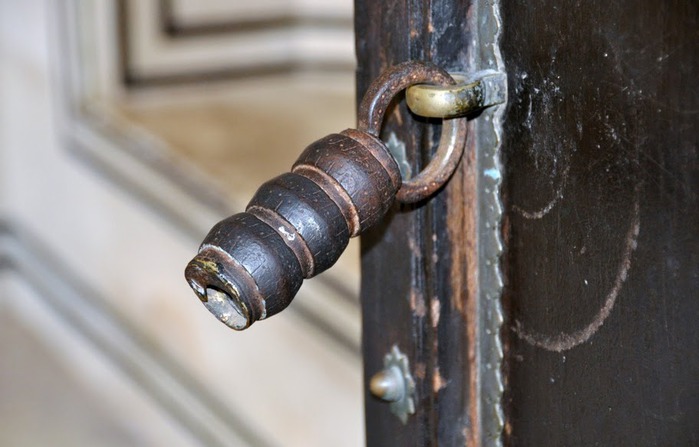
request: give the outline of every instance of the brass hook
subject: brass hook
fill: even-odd
[[[506,87],[506,78],[504,74],[489,70],[469,76],[461,73],[449,73],[457,81],[457,85],[443,85],[421,84],[410,86],[406,92],[406,102],[411,111],[419,116],[435,118],[450,118],[463,116],[480,109],[505,102]]]

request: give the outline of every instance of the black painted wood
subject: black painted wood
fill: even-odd
[[[506,175],[502,193],[507,210],[502,232],[507,250],[502,260],[506,283],[507,320],[503,332],[506,354],[506,445],[539,446],[610,446],[699,445],[699,308],[699,195],[697,148],[699,141],[699,90],[694,86],[699,67],[699,4],[693,0],[556,2],[515,0],[502,3],[502,49],[510,84],[502,152]],[[366,379],[381,368],[383,356],[395,342],[409,356],[418,387],[418,410],[405,426],[367,392],[367,445],[478,445],[482,440],[473,434],[469,362],[464,349],[470,343],[467,319],[468,263],[459,264],[468,254],[468,226],[461,237],[451,230],[469,210],[468,172],[462,165],[455,180],[434,201],[395,210],[383,225],[363,237],[362,281],[363,339]],[[383,68],[410,59],[427,59],[452,69],[469,67],[472,31],[469,1],[449,0],[436,2],[356,0],[359,96]],[[399,104],[387,121],[384,138],[393,133],[406,144],[409,157],[418,168],[433,137],[430,129]],[[440,378],[450,382],[449,393],[440,391]],[[432,325],[438,307],[441,318]]]
[[[395,345],[408,356],[417,388],[417,410],[405,425],[391,413],[387,404],[379,401],[366,391],[366,425],[368,446],[411,446],[464,445],[475,433],[468,429],[474,416],[471,408],[473,395],[468,384],[471,379],[468,367],[469,339],[467,316],[466,254],[469,234],[463,229],[464,208],[469,204],[464,195],[464,176],[468,169],[463,163],[448,186],[430,200],[413,206],[396,206],[382,224],[362,236],[362,270],[363,346],[366,384],[383,366],[384,355]],[[358,61],[358,94],[360,98],[372,80],[387,68],[407,60],[428,60],[448,70],[464,70],[471,66],[469,44],[472,38],[468,2],[385,1],[356,0],[355,7]],[[404,144],[414,173],[423,165],[434,148],[440,131],[438,124],[413,116],[399,97],[394,108],[388,112],[382,135],[387,141],[392,133]]]
[[[595,1],[555,3],[539,0],[502,2],[504,30],[502,48],[508,72],[510,97],[505,124],[504,156],[507,173],[505,193],[508,213],[506,255],[509,353],[507,398],[509,445],[580,446],[620,446],[699,445],[699,265],[699,208],[698,195],[699,91],[694,83],[699,69],[699,4],[694,1]]]

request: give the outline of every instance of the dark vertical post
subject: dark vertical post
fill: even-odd
[[[405,425],[389,411],[388,406],[366,393],[367,442],[369,446],[390,445],[413,446],[451,445],[480,445],[483,438],[499,439],[500,428],[485,434],[482,423],[483,408],[481,389],[479,340],[483,328],[477,320],[480,311],[479,264],[480,207],[477,148],[481,141],[478,120],[472,120],[464,159],[450,183],[432,199],[413,206],[395,207],[382,225],[362,236],[362,273],[363,341],[366,381],[383,367],[383,357],[395,345],[408,356],[417,387],[417,410]],[[436,2],[410,1],[406,2],[357,0],[355,6],[358,63],[358,92],[360,97],[371,81],[385,68],[410,59],[429,60],[451,71],[472,72],[490,66],[481,62],[481,53],[476,50],[478,37],[477,4],[458,0]],[[413,116],[400,101],[389,114],[382,135],[384,139],[404,144],[414,172],[426,162],[439,134],[439,123]],[[499,372],[499,360],[490,366]],[[493,12],[485,7],[488,20]],[[496,397],[489,405],[500,405]]]
[[[561,5],[545,0],[502,2],[502,51],[508,71],[510,99],[505,121],[505,139],[508,255],[503,260],[508,272],[507,298],[510,308],[506,332],[510,338],[507,396],[510,444],[561,446],[614,445],[620,446],[699,445],[699,211],[699,91],[694,82],[699,71],[699,4],[694,1],[590,1]]]

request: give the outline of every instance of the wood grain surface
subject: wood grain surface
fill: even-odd
[[[507,301],[510,307],[507,335],[510,341],[507,395],[509,445],[606,446],[699,445],[699,332],[695,329],[699,311],[699,272],[698,131],[699,91],[693,84],[699,68],[699,4],[689,1],[552,2],[536,1],[502,2],[503,30],[502,48],[509,79],[509,104],[505,120],[504,156],[506,169],[507,237]]]
[[[693,1],[546,2],[538,0],[503,2],[501,47],[508,78],[508,104],[505,112],[502,157],[505,174],[501,195],[507,215],[503,223],[506,321],[502,333],[505,350],[505,445],[531,446],[604,446],[699,445],[699,332],[695,328],[699,313],[698,144],[699,90],[694,85],[699,66],[699,6]],[[362,240],[365,381],[382,367],[383,355],[395,344],[408,355],[417,384],[417,412],[404,427],[385,405],[366,393],[367,445],[479,445],[484,442],[474,397],[480,365],[474,362],[474,289],[478,287],[473,263],[478,217],[474,211],[473,174],[467,157],[449,186],[429,202],[395,209],[389,220]],[[474,52],[469,43],[478,38],[473,13],[485,1],[372,2],[356,1],[359,95],[383,68],[410,59],[428,59],[450,69],[473,69]],[[384,138],[394,133],[405,145],[414,170],[422,165],[436,129],[397,105],[384,126]],[[479,150],[473,137],[467,144]]]
[[[408,356],[417,388],[416,414],[410,417],[405,425],[389,411],[389,406],[366,393],[367,446],[396,445],[406,446],[463,445],[467,437],[476,434],[465,427],[471,426],[473,396],[469,382],[472,378],[468,366],[469,347],[468,304],[469,288],[466,279],[472,266],[464,262],[474,227],[467,228],[465,215],[474,198],[466,199],[464,187],[469,166],[462,162],[452,182],[432,199],[412,206],[395,207],[385,222],[362,236],[362,265],[363,345],[365,360],[365,382],[383,367],[383,357],[395,345]],[[448,70],[463,70],[469,66],[469,5],[465,2],[445,2],[433,5],[419,1],[401,2],[356,1],[355,8],[358,60],[358,95],[362,94],[382,70],[407,60],[428,60]],[[439,136],[439,121],[433,122],[412,115],[398,96],[395,107],[388,111],[382,134],[386,142],[393,133],[404,145],[413,173],[426,164]]]

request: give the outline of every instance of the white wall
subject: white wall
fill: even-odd
[[[20,249],[7,251],[7,256],[22,257],[21,266],[10,270],[13,280],[22,284],[47,281],[42,292],[27,302],[55,304],[62,310],[46,314],[56,324],[66,326],[66,319],[82,320],[85,327],[72,337],[84,337],[88,348],[76,350],[75,345],[54,337],[49,325],[39,324],[32,328],[67,359],[66,363],[90,390],[103,376],[80,372],[93,355],[110,366],[109,375],[123,375],[122,385],[132,387],[128,394],[116,387],[107,394],[116,409],[127,404],[133,393],[151,396],[150,405],[173,423],[174,431],[185,429],[202,444],[228,443],[243,427],[253,433],[249,438],[274,445],[295,446],[359,445],[363,440],[361,370],[359,358],[339,350],[293,315],[275,318],[238,335],[215,321],[193,297],[183,278],[183,268],[196,249],[196,241],[180,232],[166,216],[150,207],[70,149],[76,141],[110,149],[98,132],[77,137],[71,133],[82,130],[66,114],[64,51],[66,47],[53,0],[0,1],[0,210],[15,230],[8,236]],[[218,408],[200,389],[222,401],[224,409]],[[31,306],[13,302],[25,318]],[[157,425],[149,426],[143,426],[157,439]],[[9,286],[3,281],[3,300],[8,300]],[[89,322],[103,320],[107,323],[96,325]]]

